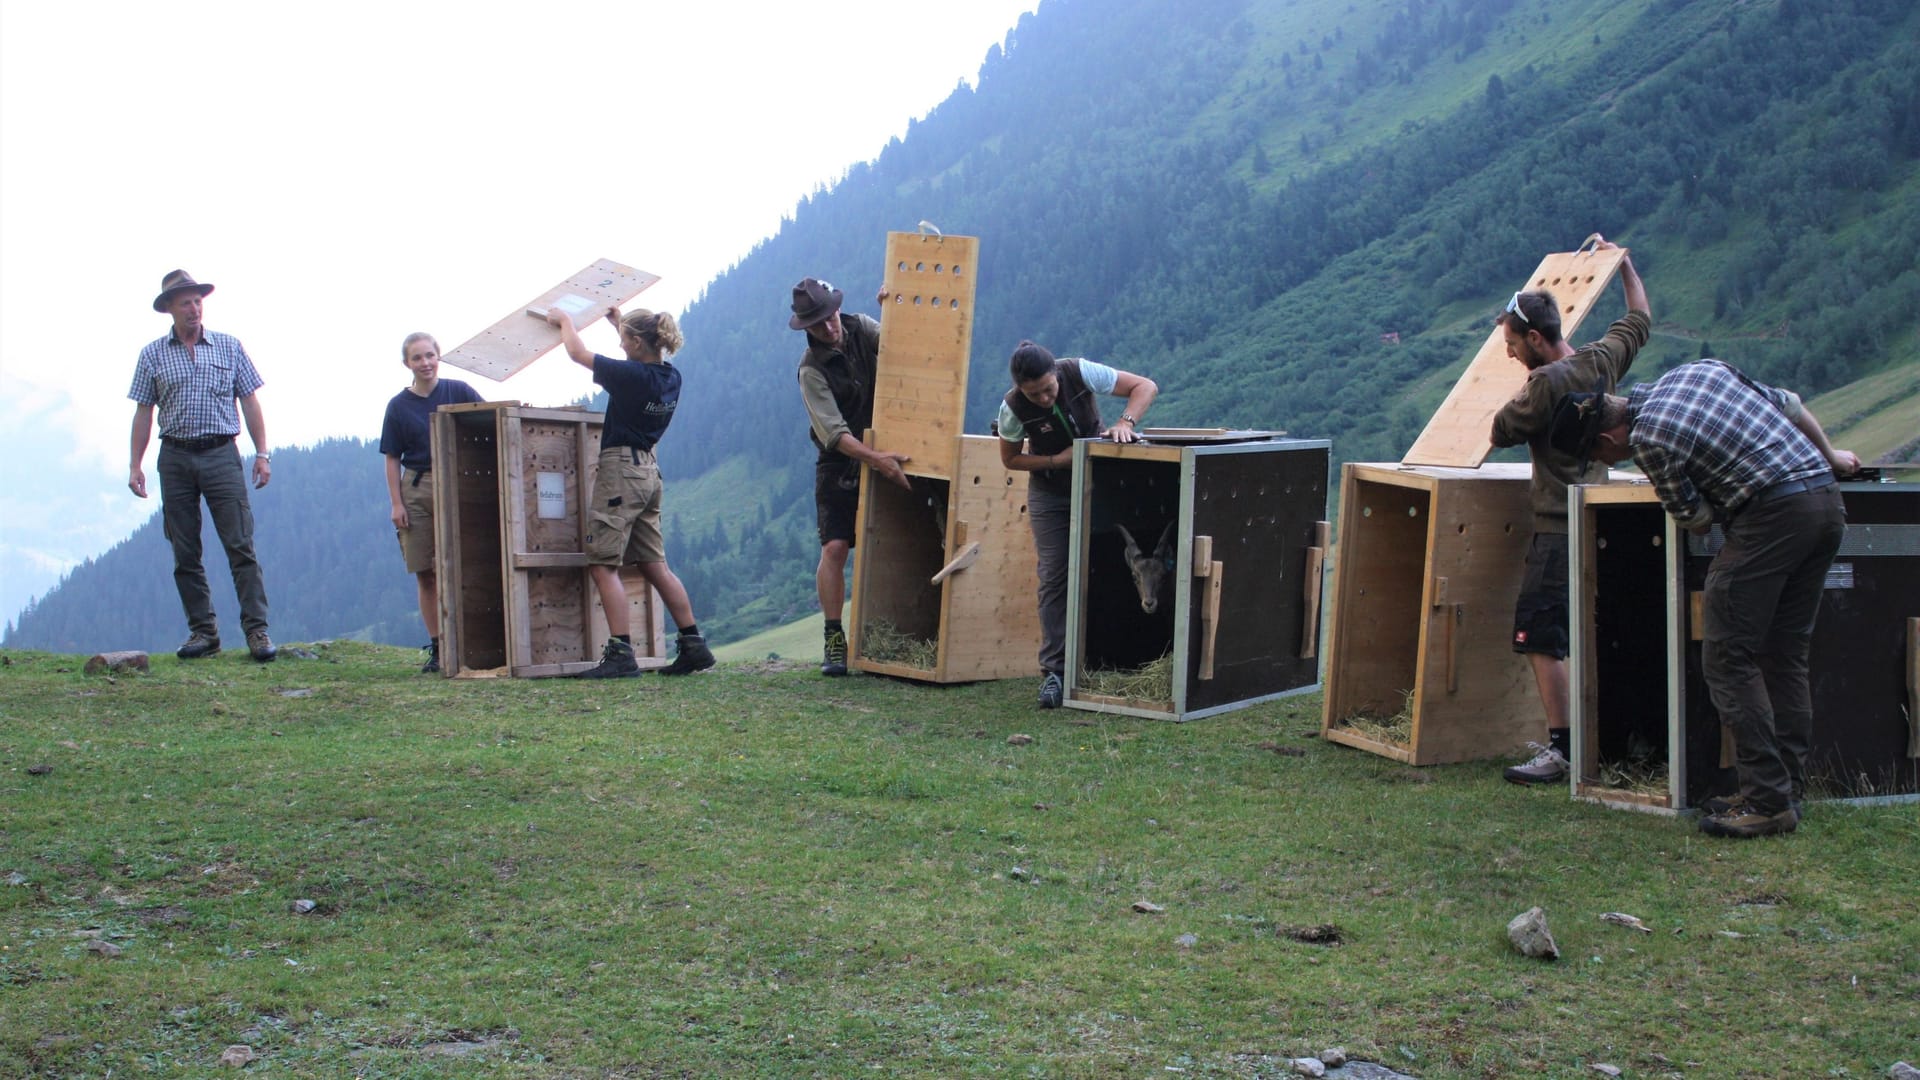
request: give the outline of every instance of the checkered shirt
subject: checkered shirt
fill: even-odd
[[[1794,424],[1802,411],[1801,400],[1792,392],[1759,384],[1720,360],[1704,360],[1682,365],[1651,383],[1638,384],[1629,392],[1630,446],[1635,463],[1653,483],[1663,506],[1683,527],[1692,528],[1725,519],[1759,492],[1779,483],[1816,477],[1830,468],[1820,451]]]
[[[142,405],[157,405],[161,437],[187,439],[221,435],[239,435],[240,426],[235,401],[253,393],[264,383],[240,341],[232,336],[202,329],[202,340],[191,351],[172,333],[147,345],[140,353],[128,397]]]

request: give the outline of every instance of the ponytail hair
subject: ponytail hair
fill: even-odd
[[[678,352],[684,344],[684,338],[672,315],[665,312],[652,312],[645,309],[637,309],[623,316],[621,324],[624,330],[664,356]]]

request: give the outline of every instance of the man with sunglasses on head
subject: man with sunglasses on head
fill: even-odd
[[[1504,770],[1505,779],[1522,785],[1565,782],[1570,751],[1568,674],[1569,616],[1567,489],[1570,484],[1603,482],[1607,475],[1605,464],[1585,462],[1553,447],[1548,438],[1555,404],[1570,392],[1613,392],[1650,335],[1650,310],[1645,287],[1629,257],[1623,257],[1619,268],[1628,310],[1599,340],[1575,349],[1562,338],[1559,303],[1547,291],[1517,291],[1496,321],[1504,333],[1508,355],[1529,370],[1523,389],[1495,415],[1490,437],[1493,447],[1527,445],[1532,466],[1530,496],[1534,520],[1521,591],[1516,603],[1512,648],[1527,657],[1546,713],[1547,743],[1531,743],[1536,752],[1529,761]],[[1597,237],[1597,250],[1615,249],[1618,245]]]

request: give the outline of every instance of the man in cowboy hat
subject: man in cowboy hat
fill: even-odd
[[[811,425],[810,435],[819,451],[816,462],[815,503],[821,554],[816,573],[816,588],[825,623],[822,675],[846,676],[847,640],[841,620],[845,597],[845,565],[856,534],[860,465],[864,463],[889,480],[910,490],[912,485],[901,466],[907,455],[879,452],[866,446],[859,437],[871,426],[880,334],[880,323],[865,315],[840,313],[843,291],[811,276],[796,284],[792,293],[790,328],[806,333],[807,343],[797,376]]]
[[[206,330],[202,324],[204,298],[215,286],[197,282],[183,269],[166,274],[152,308],[173,317],[171,332],[146,346],[139,355],[129,395],[136,403],[131,434],[130,490],[141,499],[148,496],[143,463],[158,405],[161,446],[158,459],[164,529],[174,553],[174,577],[191,632],[176,654],[187,660],[218,654],[220,642],[207,578],[202,563],[200,501],[204,498],[228,558],[250,654],[258,662],[272,661],[278,653],[268,631],[268,601],[253,544],[253,524],[245,477],[235,442],[239,428],[236,399],[256,452],[251,470],[255,488],[265,487],[270,478],[270,459],[263,416],[255,391],[264,383],[240,341],[231,336]]]
[[[1726,540],[1707,573],[1704,598],[1702,668],[1715,707],[1734,732],[1739,793],[1700,820],[1703,832],[1739,839],[1794,831],[1798,823],[1813,716],[1807,668],[1811,637],[1827,571],[1845,533],[1845,511],[1834,478],[1859,470],[1858,456],[1832,446],[1817,420],[1794,393],[1759,384],[1718,359],[1680,365],[1655,381],[1634,386],[1628,398],[1590,392],[1564,395],[1556,404],[1548,438],[1556,451],[1582,463],[1590,456],[1611,465],[1632,456],[1678,524],[1702,535],[1718,522]]]
[[[1508,355],[1529,370],[1522,390],[1495,415],[1489,440],[1494,447],[1527,445],[1531,462],[1530,497],[1534,523],[1514,617],[1512,651],[1526,656],[1543,704],[1547,742],[1532,744],[1536,752],[1530,760],[1503,770],[1506,780],[1525,785],[1564,782],[1570,753],[1568,698],[1569,601],[1566,502],[1568,484],[1605,482],[1605,468],[1585,469],[1552,450],[1546,438],[1555,400],[1571,390],[1614,389],[1650,336],[1650,309],[1646,289],[1630,258],[1621,259],[1620,274],[1628,310],[1601,339],[1576,349],[1562,337],[1559,304],[1549,292],[1516,292],[1497,321],[1504,334]],[[1617,245],[1598,238],[1598,249],[1614,249]]]

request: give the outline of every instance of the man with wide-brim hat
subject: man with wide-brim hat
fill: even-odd
[[[1730,800],[1708,800],[1699,828],[1711,835],[1743,839],[1795,831],[1799,822],[1814,717],[1807,672],[1811,638],[1828,570],[1846,531],[1844,506],[1834,478],[1860,469],[1856,454],[1834,448],[1816,418],[1793,392],[1761,384],[1719,360],[1702,360],[1678,366],[1651,383],[1635,385],[1627,397],[1595,393],[1564,394],[1555,404],[1548,437],[1555,451],[1578,461],[1597,460],[1611,466],[1631,457],[1652,484],[1663,507],[1679,525],[1702,535],[1718,523],[1725,539],[1706,572],[1702,610],[1702,672],[1715,708],[1734,734],[1739,792]]]
[[[158,410],[161,445],[157,465],[161,488],[163,525],[174,554],[174,578],[189,625],[189,636],[176,652],[184,660],[217,655],[221,646],[201,549],[201,503],[204,499],[228,558],[250,655],[261,663],[278,655],[268,630],[268,600],[253,543],[253,522],[244,469],[235,443],[242,414],[255,450],[251,471],[255,489],[266,486],[272,474],[264,421],[256,392],[264,383],[241,342],[230,335],[209,331],[202,324],[204,299],[215,286],[198,282],[183,269],[165,274],[152,308],[172,316],[170,332],[146,346],[139,355],[129,395],[136,403],[131,435],[130,491],[142,499],[148,494],[143,464]]]
[[[152,305],[155,312],[168,313],[169,303],[174,296],[193,290],[202,298],[214,292],[215,286],[209,283],[197,283],[186,270],[174,270],[167,274],[163,279],[161,292],[155,298]]]
[[[808,277],[793,287],[789,327],[807,334],[807,347],[799,363],[798,378],[811,426],[810,435],[818,450],[814,499],[822,554],[816,571],[816,588],[825,623],[822,674],[834,677],[847,674],[847,639],[841,619],[845,600],[845,566],[855,539],[859,491],[859,466],[864,463],[888,480],[910,490],[912,485],[901,466],[907,455],[873,450],[858,437],[871,427],[880,335],[880,323],[865,315],[841,313],[843,291],[820,279]]]

